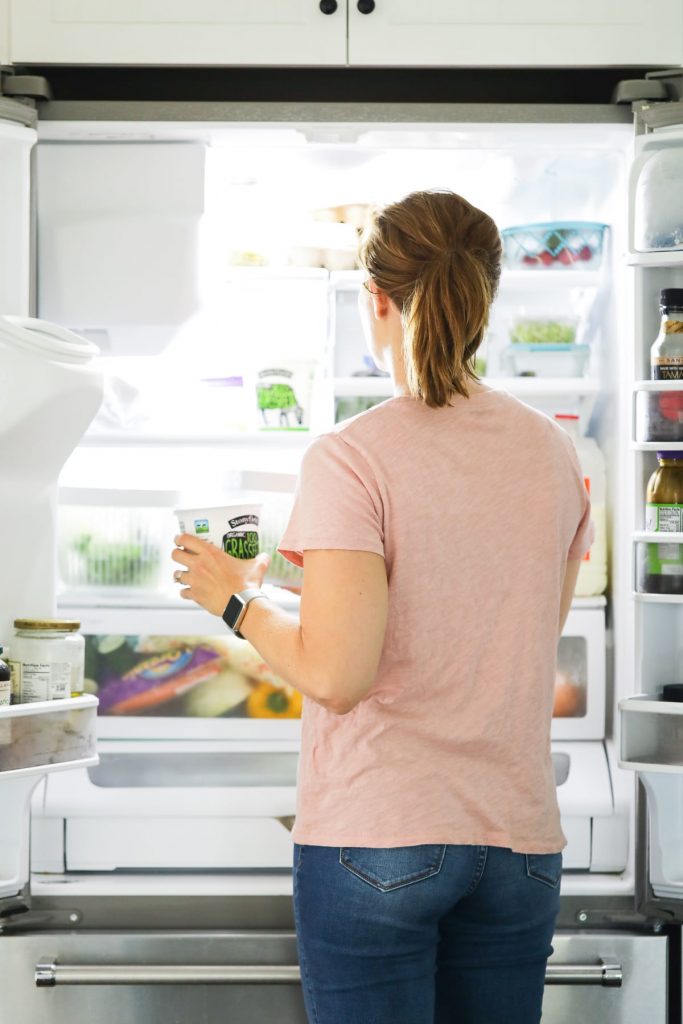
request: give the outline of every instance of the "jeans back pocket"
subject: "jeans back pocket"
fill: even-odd
[[[417,882],[438,874],[442,866],[447,846],[430,844],[392,848],[373,848],[351,847],[340,848],[340,864],[349,871],[381,892],[388,892]]]
[[[527,875],[555,889],[560,883],[562,872],[562,853],[553,853],[551,854],[526,854],[526,859]]]

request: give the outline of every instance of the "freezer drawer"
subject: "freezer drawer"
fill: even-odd
[[[120,933],[105,932],[16,935],[0,938],[0,1018],[16,1024],[65,1024],[74,1020],[93,1020],[100,1024],[186,1024],[221,1024],[233,1020],[242,1024],[306,1024],[298,977],[295,942],[291,932]],[[643,1024],[666,1024],[667,941],[666,937],[587,932],[558,934],[554,941],[555,953],[548,967],[543,1024]]]

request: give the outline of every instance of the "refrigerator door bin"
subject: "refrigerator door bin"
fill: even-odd
[[[628,698],[620,702],[621,724],[621,746],[620,767],[636,771],[644,786],[647,796],[650,885],[656,897],[683,900],[683,770],[683,703],[659,700],[654,695]]]
[[[0,709],[0,843],[0,900],[18,893],[29,880],[29,810],[31,794],[46,773],[97,763],[95,724],[97,701],[94,697],[87,695],[82,697],[15,705]]]
[[[634,390],[635,404],[634,418],[636,442],[680,442],[683,448],[683,380],[668,380],[666,381],[645,381],[637,383]]]
[[[660,597],[664,603],[668,596],[674,600],[683,598],[683,533],[674,528],[679,526],[680,512],[677,506],[659,506],[660,523],[671,523],[672,530],[661,529],[657,532],[649,531],[642,531],[635,534],[636,551],[635,556],[636,579],[635,588],[638,594]]]

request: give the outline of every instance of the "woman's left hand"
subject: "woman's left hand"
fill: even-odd
[[[174,580],[183,588],[180,592],[181,597],[192,600],[213,614],[221,617],[231,596],[246,589],[261,587],[270,560],[268,555],[263,553],[252,559],[246,560],[233,557],[209,542],[185,533],[175,537],[176,548],[172,552],[171,558],[185,568],[174,572]]]

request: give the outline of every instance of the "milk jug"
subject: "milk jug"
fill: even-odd
[[[585,555],[580,568],[575,593],[576,597],[587,597],[603,594],[607,586],[607,554],[605,462],[601,451],[595,440],[581,434],[579,428],[579,416],[559,414],[554,418],[571,437],[575,447],[587,490],[591,500],[591,518],[594,524],[595,536],[593,544],[589,552]]]

